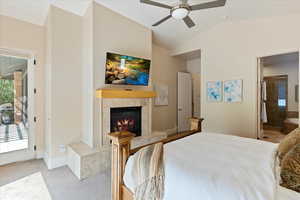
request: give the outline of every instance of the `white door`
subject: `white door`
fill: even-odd
[[[177,93],[178,99],[178,131],[180,132],[189,130],[190,126],[190,125],[189,121],[192,116],[192,78],[190,73],[178,72],[178,89]]]
[[[0,57],[4,62],[0,65],[3,71],[1,71],[2,75],[0,79],[2,85],[0,87],[1,96],[0,109],[0,165],[6,164],[19,161],[27,160],[35,158],[34,139],[34,97],[35,99],[34,90],[34,58],[11,56],[2,54],[0,50]],[[13,88],[13,96],[8,98],[3,98],[3,93],[9,91],[6,89],[8,85],[12,85],[7,88]],[[11,65],[4,64],[7,60]],[[9,102],[4,104],[4,101]],[[2,105],[9,105],[6,107]]]

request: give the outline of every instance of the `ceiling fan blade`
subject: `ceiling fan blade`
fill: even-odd
[[[172,7],[168,5],[163,4],[149,0],[140,0],[141,3],[148,4],[154,6],[160,7],[163,8],[172,9]]]
[[[186,25],[190,28],[194,27],[195,25],[195,24],[192,19],[188,16],[184,18],[183,19]]]
[[[214,1],[201,4],[190,6],[190,9],[193,10],[199,10],[213,8],[217,7],[221,7],[225,5],[226,4],[226,0],[216,0],[218,1]]]
[[[188,2],[188,0],[180,0],[183,4],[187,4]]]
[[[152,25],[153,26],[157,26],[164,22],[170,18],[171,18],[171,15],[168,15],[168,16],[164,18]]]

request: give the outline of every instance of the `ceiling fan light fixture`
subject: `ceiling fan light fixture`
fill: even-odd
[[[173,18],[180,20],[186,17],[187,15],[188,17],[189,11],[187,8],[183,7],[178,7],[180,8],[177,8],[173,10],[172,10],[171,14]]]
[[[183,20],[189,29],[190,28],[194,27],[196,25],[192,19],[188,14],[192,11],[201,10],[213,8],[221,7],[225,6],[227,0],[213,0],[209,2],[202,3],[194,5],[191,5],[187,2],[190,0],[179,0],[179,5],[172,7],[172,6],[157,2],[157,0],[140,0],[141,3],[162,8],[165,8],[170,10],[170,14],[157,22],[151,26],[157,26],[163,23],[173,17],[175,19],[179,20]]]

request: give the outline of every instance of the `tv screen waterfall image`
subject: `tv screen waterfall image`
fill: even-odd
[[[150,65],[151,61],[146,59],[133,57],[131,56],[122,55],[111,53],[107,53],[106,67],[105,82],[107,84],[130,85],[141,85],[146,86],[148,85],[150,70]]]

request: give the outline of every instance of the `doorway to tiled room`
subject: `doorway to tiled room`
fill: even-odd
[[[276,143],[280,142],[284,137],[299,126],[299,52],[292,52],[277,55],[273,55],[260,58],[260,89],[260,108],[261,106],[260,118],[261,130],[259,136],[260,139]]]

